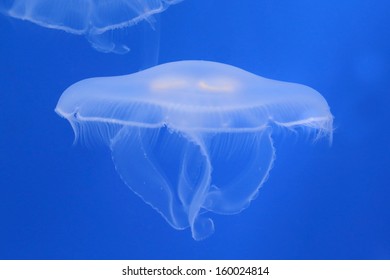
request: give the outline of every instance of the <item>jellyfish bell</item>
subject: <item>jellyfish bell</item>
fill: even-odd
[[[183,0],[101,0],[97,1],[93,0],[4,0],[0,5],[0,11],[9,16],[19,19],[29,21],[41,26],[48,28],[62,30],[69,33],[85,36],[95,49],[102,52],[111,52],[119,54],[127,53],[130,49],[127,45],[115,42],[112,34],[118,31],[141,23],[147,21],[154,29],[154,16],[166,10],[170,6]]]
[[[331,137],[333,118],[326,100],[315,90],[303,85],[266,79],[230,65],[206,61],[180,61],[160,65],[131,75],[87,79],[74,84],[63,93],[56,107],[56,112],[69,121],[79,139],[98,138],[111,149],[114,164],[122,180],[141,198],[163,216],[170,225],[177,229],[191,228],[193,238],[200,241],[214,233],[214,222],[207,216],[207,212],[222,214],[236,214],[245,209],[256,196],[259,189],[267,179],[275,158],[273,139],[276,127],[283,129],[305,128],[305,131],[313,131],[318,135]]]
[[[281,126],[312,125],[327,132],[332,133],[332,121],[326,101],[317,91],[303,85],[272,80],[261,77],[232,66],[220,63],[207,61],[180,61],[160,65],[131,75],[87,79],[77,83],[66,90],[61,97],[56,108],[63,116],[72,115],[76,109],[80,118],[96,117],[105,122],[135,123],[148,126],[160,126],[165,123],[172,128],[180,128],[184,125],[186,130],[236,130],[255,129],[273,122]],[[152,108],[146,111],[144,107]]]

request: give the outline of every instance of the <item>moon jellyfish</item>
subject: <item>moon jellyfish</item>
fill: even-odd
[[[74,0],[3,0],[0,4],[0,10],[4,13],[12,17],[29,21],[44,27],[49,28],[62,30],[73,34],[84,35],[95,49],[102,52],[112,52],[122,54],[129,51],[129,47],[123,44],[118,44],[113,42],[113,31],[118,30],[135,25],[143,21],[147,21],[153,25],[153,16],[162,12],[171,5],[183,1],[181,0]]]
[[[207,213],[226,214],[236,214],[248,207],[267,178],[275,158],[275,149],[273,145],[273,135],[276,129],[297,129],[304,132],[312,131],[317,135],[331,138],[333,118],[326,101],[317,91],[303,85],[272,80],[261,77],[232,66],[209,61],[180,61],[160,65],[131,75],[86,79],[71,86],[62,95],[55,110],[61,116],[68,119],[78,140],[89,141],[97,138],[110,148],[116,169],[125,184],[163,217],[173,228],[181,230],[189,227],[195,240],[202,240],[214,233],[214,223]]]

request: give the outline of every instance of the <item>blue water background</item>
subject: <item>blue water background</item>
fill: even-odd
[[[107,147],[87,148],[81,145],[72,146],[73,133],[68,123],[53,112],[57,101],[64,89],[75,82],[88,77],[118,75],[136,72],[145,60],[144,56],[103,54],[93,50],[83,38],[1,16],[0,21],[0,259],[390,259],[390,27],[390,1],[354,1],[262,1],[187,0],[170,8],[161,15],[160,63],[188,59],[211,60],[231,64],[265,77],[309,85],[321,92],[328,102],[335,117],[334,141],[330,147],[326,141],[315,143],[309,139],[283,133],[276,137],[277,160],[268,180],[251,206],[240,214],[232,216],[212,215],[216,226],[216,233],[205,241],[195,242],[188,231],[174,231],[155,211],[136,196],[122,183],[115,171]]]

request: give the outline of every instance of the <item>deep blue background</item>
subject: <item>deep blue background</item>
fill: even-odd
[[[175,231],[152,209],[132,193],[120,180],[115,172],[108,149],[89,149],[80,145],[72,146],[73,133],[68,123],[53,112],[62,91],[73,83],[87,77],[127,74],[138,70],[143,59],[132,54],[122,56],[98,53],[81,37],[43,28],[29,23],[0,16],[0,259],[310,259],[390,259],[390,27],[390,2],[386,0],[332,1],[299,0],[295,1],[245,0],[238,1],[210,0],[186,0],[164,12],[161,17],[160,63],[186,59],[212,60],[231,64],[268,78],[301,83],[317,89],[327,100],[335,117],[334,141],[331,147],[324,141],[317,143],[287,134],[276,137],[277,160],[268,180],[251,206],[237,216],[213,216],[217,230],[212,237],[202,242],[193,242],[189,231]]]

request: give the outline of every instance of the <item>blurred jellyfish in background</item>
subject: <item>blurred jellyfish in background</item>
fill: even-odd
[[[0,11],[9,16],[19,19],[26,20],[47,28],[62,30],[69,33],[85,36],[94,48],[101,52],[123,54],[127,53],[130,49],[127,45],[115,42],[116,37],[114,32],[131,27],[145,21],[150,23],[151,28],[154,28],[154,16],[164,11],[171,5],[183,1],[181,0],[2,0],[0,4]]]
[[[113,162],[120,177],[134,192],[159,213],[175,229],[191,228],[193,239],[198,240],[206,238],[214,232],[214,222],[208,217],[207,212],[222,214],[236,214],[248,207],[267,178],[275,158],[273,135],[283,129],[296,130],[303,133],[313,133],[317,136],[331,139],[333,118],[328,105],[324,98],[315,90],[303,85],[267,79],[226,64],[204,61],[180,61],[161,65],[130,75],[87,79],[74,84],[63,93],[56,107],[56,112],[69,121],[75,133],[76,138],[88,143],[97,139],[105,144],[111,149]]]

